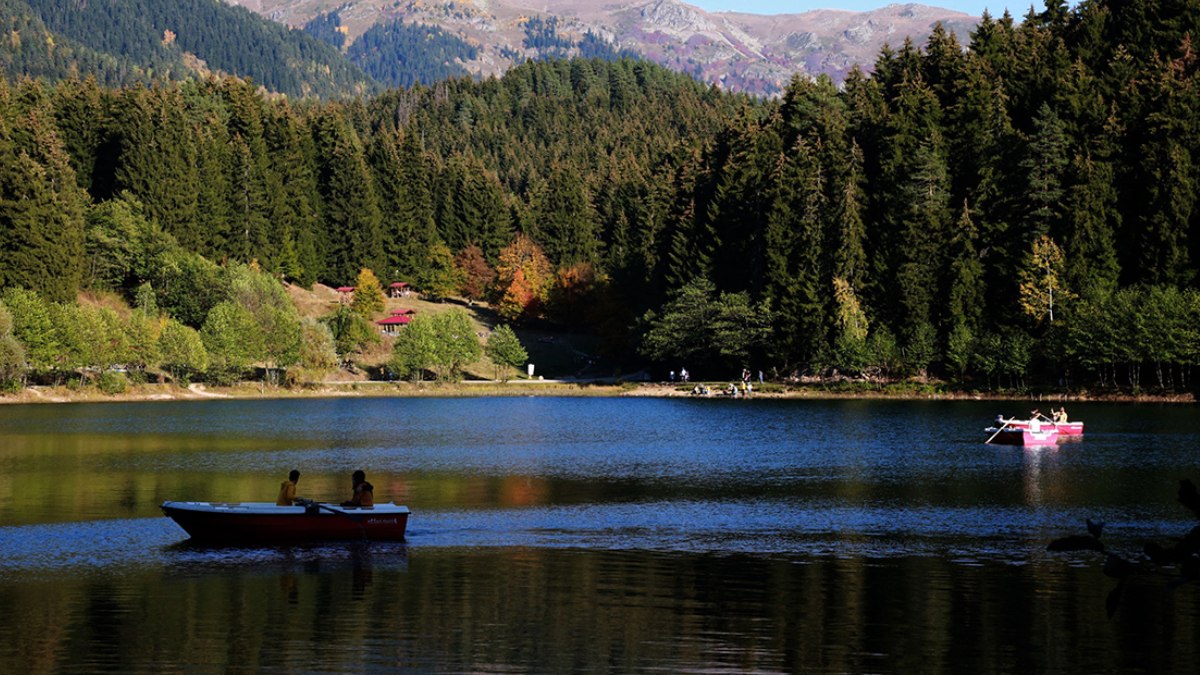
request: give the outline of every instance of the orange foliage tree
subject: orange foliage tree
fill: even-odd
[[[553,281],[552,268],[540,246],[524,233],[519,233],[510,244],[501,250],[496,270],[497,276],[497,290],[500,297],[500,315],[510,321],[537,316],[547,298]]]
[[[454,263],[459,273],[460,281],[459,290],[463,296],[473,300],[482,300],[496,279],[496,272],[488,263],[480,247],[472,243],[463,249],[455,256]]]

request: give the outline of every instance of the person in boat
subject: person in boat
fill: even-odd
[[[1053,412],[1054,423],[1066,424],[1068,420],[1066,411],[1065,406],[1056,411]]]
[[[281,483],[280,490],[277,498],[276,505],[281,506],[292,506],[297,500],[296,494],[297,484],[301,473],[294,469],[289,472],[288,479]]]
[[[356,470],[352,475],[353,490],[351,499],[342,503],[342,506],[359,507],[369,507],[373,506],[373,485],[366,481],[365,474],[362,470]]]

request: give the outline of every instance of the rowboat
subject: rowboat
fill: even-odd
[[[252,502],[236,503],[166,501],[161,505],[162,511],[195,540],[207,542],[286,542],[344,540],[403,540],[410,511],[406,506],[382,503],[369,507],[345,507],[321,503],[291,506]]]
[[[991,427],[984,430],[989,436],[989,441],[1000,444],[1024,446],[1035,446],[1056,445],[1060,434],[1058,430],[1049,424],[1039,428],[1021,428],[1010,425],[1001,428]]]

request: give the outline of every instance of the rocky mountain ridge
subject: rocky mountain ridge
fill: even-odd
[[[556,20],[555,31],[566,40],[580,40],[589,33],[620,49],[730,89],[768,95],[778,92],[794,74],[827,74],[839,81],[857,64],[869,70],[884,44],[899,46],[907,36],[922,43],[938,21],[966,42],[978,19],[967,14],[918,4],[895,4],[870,11],[817,10],[794,14],[762,15],[734,12],[709,12],[679,0],[638,0],[590,2],[586,0],[226,0],[296,28],[320,15],[337,10],[350,42],[376,23],[397,19],[434,25],[479,46],[477,59],[464,64],[469,71],[481,75],[499,74],[516,63],[545,55],[540,48],[530,46],[526,29],[531,19]]]

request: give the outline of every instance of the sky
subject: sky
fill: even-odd
[[[1040,11],[1045,3],[1041,0],[684,0],[690,4],[712,11],[735,11],[759,14],[797,13],[814,9],[840,9],[858,11],[874,9],[907,1],[959,11],[976,16],[980,16],[986,7],[994,17],[1002,15],[1006,6],[1014,16],[1023,16],[1032,4]]]

